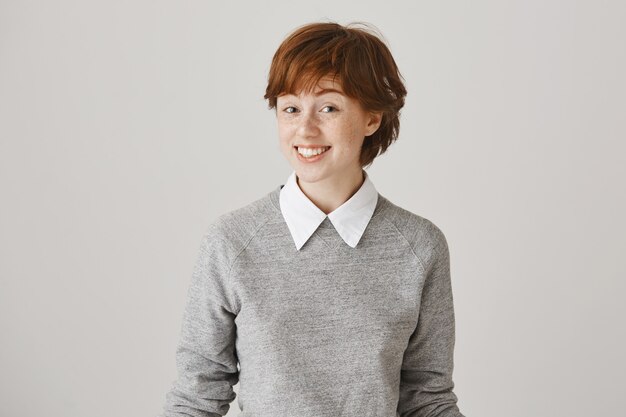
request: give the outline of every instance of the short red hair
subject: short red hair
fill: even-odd
[[[265,96],[270,110],[276,107],[277,97],[284,94],[298,94],[302,91],[311,92],[322,77],[331,76],[338,80],[346,96],[357,99],[366,111],[382,112],[381,124],[375,133],[365,138],[360,157],[362,167],[368,166],[396,140],[399,133],[399,117],[407,92],[401,75],[390,51],[378,31],[372,28],[370,24],[357,22],[343,26],[337,23],[308,23],[298,28],[286,37],[275,53],[271,64]],[[352,27],[359,24],[365,27]]]

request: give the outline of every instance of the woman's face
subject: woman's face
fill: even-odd
[[[325,179],[338,183],[345,179],[361,178],[361,166],[359,158],[364,138],[374,133],[380,124],[380,113],[373,114],[365,111],[357,100],[346,96],[338,82],[333,82],[332,78],[326,77],[321,79],[313,91],[307,94],[278,96],[277,101],[277,119],[281,151],[296,172],[299,178],[307,182],[314,182]],[[322,154],[307,158],[308,154],[301,155],[297,148],[313,150],[326,149]]]

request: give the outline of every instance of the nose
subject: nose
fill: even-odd
[[[298,132],[299,136],[304,137],[309,137],[317,135],[319,132],[319,121],[316,114],[313,112],[303,112],[299,122],[298,128]]]

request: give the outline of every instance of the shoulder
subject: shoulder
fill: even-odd
[[[427,269],[432,262],[434,258],[448,254],[448,247],[447,240],[443,231],[435,222],[430,219],[391,202],[390,200],[386,199],[387,208],[385,212],[385,219],[394,225],[400,234],[401,233],[410,245],[418,258],[422,261],[424,267]]]
[[[270,205],[269,194],[266,195],[246,205],[218,215],[205,229],[202,238],[202,247],[213,252],[219,252],[224,261],[231,264],[237,256],[245,247],[250,241],[272,218],[273,213]]]

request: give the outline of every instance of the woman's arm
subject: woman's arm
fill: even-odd
[[[176,352],[176,360],[178,375],[173,387],[167,394],[163,417],[217,417],[226,415],[236,395],[232,388],[238,381],[237,359],[234,345],[236,334],[235,317],[228,295],[228,274],[230,267],[223,250],[220,249],[220,236],[212,224],[203,238],[193,272],[183,317],[180,339]]]
[[[434,258],[422,290],[418,323],[410,339],[404,355],[401,373],[400,395],[398,409],[401,417],[463,417],[457,406],[457,397],[453,391],[454,385],[452,378],[455,337],[455,323],[450,272],[450,257],[446,239],[440,229],[434,226],[435,246],[433,253]]]

